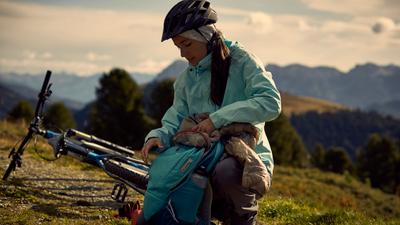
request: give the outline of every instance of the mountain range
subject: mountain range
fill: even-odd
[[[298,64],[293,64],[285,66],[281,66],[274,64],[266,65],[266,69],[272,72],[277,87],[282,91],[291,95],[312,97],[327,100],[351,108],[356,108],[369,111],[371,110],[390,115],[400,118],[400,90],[398,86],[400,83],[400,67],[395,65],[390,65],[382,66],[370,63],[356,66],[346,73],[331,67],[310,67]],[[68,99],[75,103],[75,108],[80,109],[86,104],[95,99],[95,90],[98,85],[98,80],[102,74],[98,74],[84,77],[71,74],[59,73],[52,76],[54,95],[61,99]],[[156,75],[135,73],[131,74],[132,78],[139,84],[144,86],[144,97],[145,102],[149,100],[151,91],[153,90],[156,84],[165,79],[176,78],[186,67],[188,63],[178,59]],[[11,73],[6,74],[2,73],[0,76],[0,83],[5,87],[11,87],[12,85],[27,86],[34,90],[39,90],[44,76],[33,75],[25,74],[23,75]],[[25,92],[23,88],[13,89],[18,93]]]
[[[276,84],[279,90],[293,96],[309,97],[326,100],[330,102],[337,103],[339,108],[342,107],[378,112],[382,114],[389,115],[400,118],[400,90],[398,86],[400,83],[400,67],[395,65],[390,65],[382,66],[371,63],[367,63],[362,65],[357,65],[346,73],[331,67],[310,67],[298,64],[294,64],[286,66],[281,66],[274,64],[266,65],[266,69],[272,73]],[[176,61],[169,66],[156,76],[145,88],[145,96],[149,94],[157,83],[165,79],[175,78],[186,68],[187,64],[181,61]]]
[[[75,108],[81,108],[87,103],[95,99],[95,91],[98,84],[99,79],[103,74],[96,74],[89,76],[79,76],[74,74],[62,73],[53,73],[51,79],[53,94],[58,97],[64,99],[68,99],[73,101],[77,104]],[[40,88],[44,78],[44,74],[26,74],[4,73],[0,73],[0,82],[4,86],[8,86],[10,87],[16,85],[23,87],[24,86],[36,91]],[[153,79],[154,75],[150,74],[138,73],[132,73],[131,75],[134,80],[140,84],[146,83]],[[17,92],[24,92],[17,89],[14,90]]]
[[[11,111],[14,106],[20,101],[25,100],[31,103],[32,107],[36,106],[37,101],[38,91],[24,85],[15,83],[5,83],[0,81],[0,119],[5,117],[7,113]],[[71,111],[75,112],[82,108],[84,104],[76,101],[52,95],[49,99],[49,104],[62,101]],[[40,88],[42,84],[38,84],[38,87]]]
[[[273,64],[267,66],[267,69],[272,72],[275,81],[279,89],[295,95],[315,97],[342,104],[348,107],[366,110],[372,110],[384,113],[388,113],[398,117],[400,116],[400,90],[398,87],[400,83],[400,67],[393,65],[381,66],[370,63],[358,65],[346,73],[342,72],[334,68],[326,67],[317,67],[313,68],[302,65],[295,64],[283,67]],[[385,105],[390,104],[390,107]]]

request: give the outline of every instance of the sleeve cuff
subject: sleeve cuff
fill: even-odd
[[[149,139],[154,138],[160,138],[161,141],[165,148],[166,147],[170,147],[171,145],[171,141],[168,135],[164,135],[160,132],[156,130],[153,130],[149,132],[145,138],[145,144]]]
[[[223,121],[219,116],[217,112],[213,112],[215,113],[211,113],[209,116],[210,121],[211,120],[214,125],[215,129],[218,129],[224,125],[226,125],[223,122]]]

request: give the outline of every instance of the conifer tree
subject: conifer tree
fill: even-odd
[[[299,167],[305,167],[309,165],[309,155],[307,151],[301,138],[291,124],[287,117],[282,113],[278,118],[273,121],[266,123],[265,130],[270,142],[273,153],[275,163],[279,165],[289,165]]]
[[[336,173],[342,174],[346,171],[350,172],[351,174],[353,171],[353,167],[352,162],[348,154],[344,148],[338,147],[332,147],[325,154],[323,167],[325,170],[330,171]]]
[[[322,169],[324,165],[325,161],[325,157],[326,151],[323,145],[318,143],[315,147],[311,155],[311,161],[312,165],[320,169]]]
[[[73,115],[69,109],[62,102],[58,102],[51,105],[50,105],[45,114],[44,119],[44,124],[46,128],[57,128],[63,130],[76,127],[76,123],[74,119]]]
[[[103,138],[121,145],[139,148],[143,145],[143,140],[145,136],[152,127],[154,127],[154,123],[150,118],[145,115],[143,107],[141,104],[142,92],[137,84],[124,69],[113,68],[109,73],[105,73],[100,79],[100,86],[96,91],[97,98],[93,105],[90,115],[88,129],[92,133],[98,137]]]
[[[396,190],[399,183],[398,178],[399,171],[398,170],[399,149],[398,147],[393,139],[386,136],[381,136],[377,134],[372,134],[368,140],[367,144],[360,149],[357,159],[357,171],[360,177],[365,180],[368,179],[371,181],[371,186],[379,188],[390,193],[394,193]]]
[[[33,118],[34,114],[34,111],[32,106],[28,101],[22,100],[8,113],[8,117],[7,118],[11,120],[22,120],[26,122],[30,122]]]
[[[157,122],[157,126],[160,127],[161,125],[161,120],[163,116],[168,109],[172,105],[174,97],[174,87],[173,89],[174,80],[170,79],[166,79],[158,83],[157,85],[152,92],[151,97],[152,99],[150,107],[150,116]]]

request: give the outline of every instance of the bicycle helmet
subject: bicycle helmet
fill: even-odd
[[[217,22],[217,14],[210,6],[210,2],[205,0],[184,0],[177,3],[168,13],[164,21],[163,33],[161,41],[164,41],[173,37],[179,34],[188,30],[195,29],[205,25],[212,24]]]

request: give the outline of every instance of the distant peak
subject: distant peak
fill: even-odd
[[[173,62],[163,70],[156,76],[154,80],[157,81],[161,81],[167,79],[173,78],[177,78],[183,71],[188,65],[189,64],[185,61],[181,60],[176,60]]]

